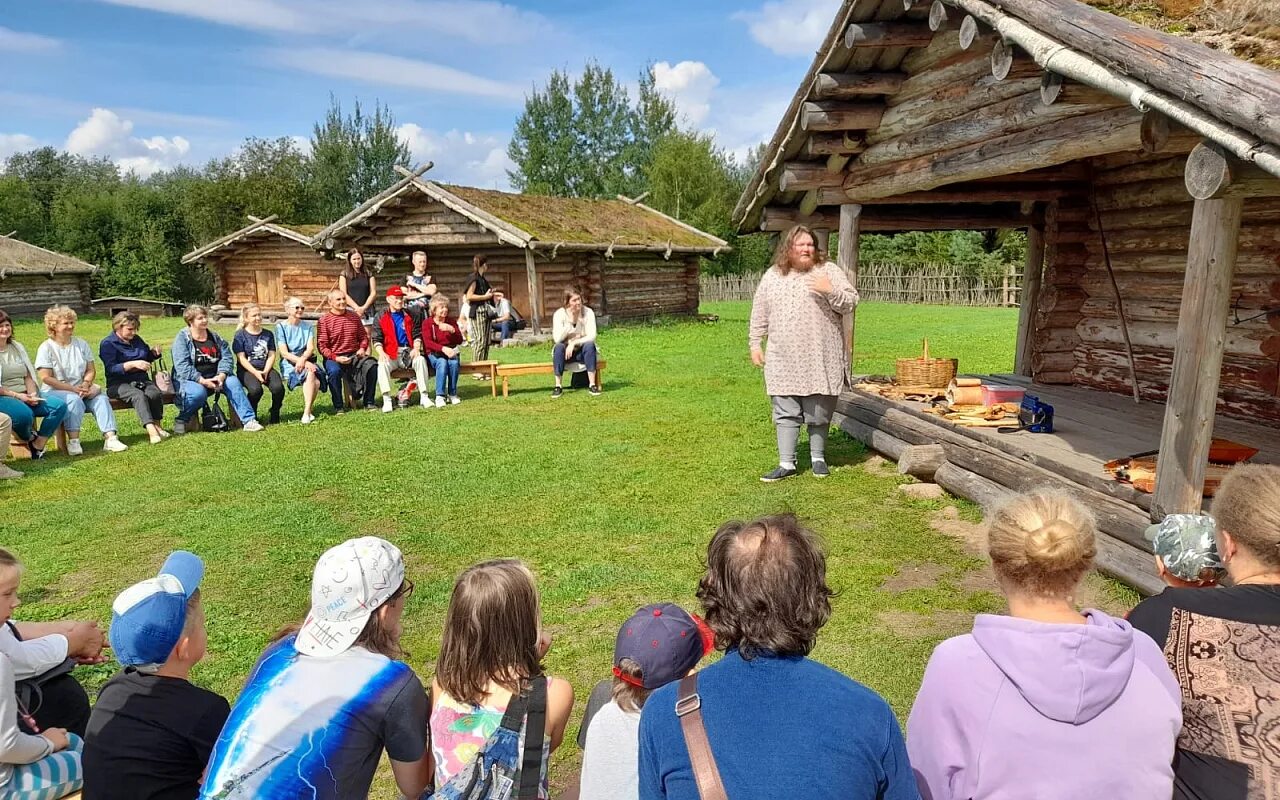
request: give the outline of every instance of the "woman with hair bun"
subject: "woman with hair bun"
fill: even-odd
[[[988,528],[989,551],[997,582],[1008,603],[1009,615],[978,615],[972,633],[945,640],[933,652],[908,722],[907,750],[924,800],[1028,798],[1063,800],[1088,797],[1166,800],[1172,795],[1174,744],[1182,720],[1179,689],[1159,647],[1146,635],[1098,610],[1077,611],[1072,598],[1096,556],[1096,523],[1086,508],[1065,494],[1041,491],[1017,497],[991,515]]]

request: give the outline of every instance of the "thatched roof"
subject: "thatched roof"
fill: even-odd
[[[992,163],[979,147],[1000,138],[999,147],[1050,150],[1035,168],[1065,164],[1052,140],[1053,121],[1070,121],[1062,104],[1050,113],[1009,90],[1011,84],[1041,77],[1046,85],[1072,87],[1064,102],[1078,104],[1081,115],[1109,111],[1117,125],[1129,125],[1144,111],[1180,135],[1207,140],[1231,157],[1280,175],[1280,74],[1189,39],[1155,30],[1073,0],[842,0],[828,32],[733,214],[743,233],[761,229],[765,208],[799,208],[798,218],[809,218],[819,207],[853,203],[923,202],[920,194],[950,183],[959,195],[981,182],[1032,168],[1002,172],[968,167]],[[965,70],[967,61],[984,46],[1005,66],[1019,65],[1008,80]],[[900,192],[888,191],[897,170],[935,172],[930,181],[906,182]],[[955,106],[950,118],[966,122],[944,130],[927,106]],[[943,154],[957,158],[936,168],[924,160]],[[938,86],[921,87],[930,74],[937,76]],[[783,180],[786,171],[799,180]],[[817,194],[807,186],[826,187]],[[873,179],[879,185],[862,190]]]
[[[415,202],[437,202],[493,233],[503,243],[522,248],[596,249],[604,251],[648,248],[676,253],[716,253],[729,249],[726,241],[696,229],[643,204],[621,198],[611,200],[527,195],[431,182],[405,170],[405,177],[314,236],[313,245],[331,250],[334,239],[342,239],[389,208]],[[430,246],[429,236],[421,244]]]
[[[324,226],[314,225],[286,225],[276,222],[273,216],[266,218],[250,217],[251,223],[245,227],[206,244],[192,251],[184,256],[181,263],[188,264],[203,260],[225,248],[233,246],[245,239],[253,237],[276,236],[284,238],[311,248],[312,238],[322,230]]]
[[[8,236],[0,236],[0,277],[9,274],[91,274],[97,271],[98,267],[75,258],[30,244]]]

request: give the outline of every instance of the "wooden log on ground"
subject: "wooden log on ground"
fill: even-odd
[[[868,447],[887,457],[898,460],[903,452],[910,447],[906,442],[856,419],[837,413],[832,420],[842,430]]]
[[[1150,551],[1137,548],[1102,534],[1096,540],[1097,552],[1095,559],[1095,567],[1100,573],[1116,579],[1132,587],[1144,595],[1149,596],[1161,593],[1166,587],[1155,571],[1154,558]]]
[[[840,100],[855,99],[867,96],[888,95],[895,93],[906,79],[906,74],[901,72],[873,72],[871,73],[820,73],[814,80],[814,97],[819,100]]]
[[[876,47],[896,47],[913,48],[927,46],[933,37],[933,32],[928,25],[914,22],[889,22],[885,23],[857,23],[849,25],[845,33],[844,42],[845,48]]]
[[[875,103],[854,103],[847,101],[804,102],[801,118],[801,128],[806,131],[831,131],[864,130],[875,128],[884,114],[885,105]]]
[[[924,482],[933,482],[936,471],[946,459],[946,450],[941,444],[925,445],[907,446],[898,458],[898,470],[900,474],[910,475]]]
[[[1188,193],[1197,200],[1206,200],[1210,198],[1280,196],[1280,179],[1251,164],[1244,163],[1230,156],[1217,143],[1201,142],[1189,155],[1186,162],[1185,183]]]
[[[988,514],[1014,496],[1014,492],[977,474],[945,461],[936,471],[934,481],[955,496],[961,497],[976,503],[983,508],[984,513]]]

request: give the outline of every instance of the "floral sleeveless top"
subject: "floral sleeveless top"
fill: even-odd
[[[436,705],[432,710],[429,723],[431,744],[435,769],[435,784],[438,788],[448,782],[478,754],[487,740],[500,725],[506,710],[506,704],[481,706],[459,703],[442,690]],[[539,798],[545,800],[549,797],[547,771],[550,755],[550,737],[544,736]],[[523,753],[524,731],[522,727],[520,738],[520,748]]]

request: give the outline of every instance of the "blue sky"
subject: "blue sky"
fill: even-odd
[[[0,157],[45,143],[85,155],[106,155],[143,175],[179,163],[198,164],[233,151],[245,137],[309,136],[312,125],[326,110],[330,93],[346,104],[379,100],[389,105],[417,161],[434,160],[433,177],[474,185],[506,188],[506,144],[526,93],[556,68],[576,72],[592,57],[630,83],[651,63],[659,86],[671,96],[691,127],[714,133],[722,147],[738,154],[770,136],[833,16],[838,0],[527,0],[518,3],[483,0],[7,0],[0,27]]]

